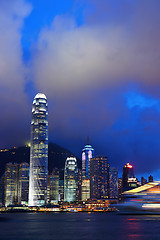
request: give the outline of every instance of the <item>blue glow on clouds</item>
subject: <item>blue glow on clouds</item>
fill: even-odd
[[[153,107],[158,111],[160,111],[160,104],[159,100],[152,98],[148,96],[144,96],[138,93],[134,92],[130,92],[125,95],[126,99],[126,104],[129,109],[138,108],[141,110],[148,108],[153,108]]]

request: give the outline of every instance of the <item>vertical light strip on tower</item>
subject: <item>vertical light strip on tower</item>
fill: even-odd
[[[48,164],[48,112],[47,99],[45,95],[41,93],[38,93],[35,97],[33,102],[32,111],[31,134],[31,138],[30,161],[30,168],[29,191],[29,206],[41,206],[45,204],[47,200],[47,186]]]

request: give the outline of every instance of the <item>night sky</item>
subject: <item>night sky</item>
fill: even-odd
[[[24,145],[30,138],[30,126],[32,101],[37,92],[41,92],[47,95],[49,110],[49,140],[69,149],[79,157],[82,149],[86,143],[88,135],[96,154],[108,156],[111,165],[117,167],[121,172],[123,165],[127,162],[133,164],[137,175],[147,176],[152,172],[156,180],[160,178],[160,13],[160,0],[154,0],[53,0],[0,0],[0,107],[1,111],[0,118],[0,148]]]

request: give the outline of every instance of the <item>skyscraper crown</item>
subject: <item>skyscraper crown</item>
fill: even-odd
[[[41,93],[37,93],[39,94],[36,94],[35,99],[40,98],[42,98],[47,99],[45,95],[46,94]]]

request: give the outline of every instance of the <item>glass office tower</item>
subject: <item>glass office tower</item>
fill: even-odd
[[[123,167],[122,185],[122,190],[123,192],[126,191],[130,190],[137,187],[137,180],[134,174],[134,169],[132,165],[128,163]]]
[[[47,99],[45,95],[41,93],[38,93],[35,97],[33,103],[32,110],[31,133],[31,138],[30,161],[30,168],[29,191],[29,206],[40,206],[44,205],[47,201],[47,187],[48,165],[48,114]]]
[[[29,164],[25,162],[24,162],[20,164],[19,165],[19,169],[18,186],[18,203],[23,204],[27,204],[28,202],[29,185]]]
[[[118,197],[118,169],[114,167],[110,167],[109,170],[109,184],[110,194],[110,198],[112,198],[117,199]]]
[[[109,165],[107,157],[99,156],[98,157],[92,158],[90,161],[90,197],[94,199],[102,199],[109,198]]]
[[[59,199],[59,171],[57,169],[53,169],[52,173],[49,176],[48,174],[48,179],[47,194],[47,203],[54,204],[58,203]]]
[[[5,206],[12,205],[16,204],[18,199],[18,164],[16,163],[8,163],[6,164],[5,177]]]
[[[64,201],[70,202],[72,201],[76,201],[78,197],[78,174],[77,161],[75,157],[68,157],[66,160],[65,165],[64,182]]]
[[[89,146],[89,140],[87,140],[88,142],[87,144],[82,151],[82,180],[90,179],[90,159],[94,157],[94,150],[90,144]]]
[[[82,151],[82,178],[81,195],[81,200],[82,200],[86,201],[85,200],[90,198],[90,161],[94,156],[94,150],[90,144],[89,143],[89,137],[87,137],[87,144]]]

